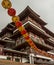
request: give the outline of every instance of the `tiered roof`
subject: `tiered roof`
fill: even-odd
[[[28,31],[34,32],[33,33],[38,35],[38,36],[43,38],[45,41],[46,42],[48,42],[46,43],[54,47],[54,43],[53,45],[54,42],[48,39],[51,38],[51,40],[54,36],[54,33],[53,33],[46,28],[45,29],[45,25],[48,24],[42,20],[39,15],[34,12],[29,6],[27,6],[24,11],[22,11],[19,15],[20,19],[23,23],[23,24]],[[5,42],[10,41],[8,42],[13,43],[13,39],[16,40],[18,36],[21,36],[20,32],[16,29],[15,24],[12,22],[10,23],[1,31],[0,36],[2,38],[6,33],[10,33],[11,35],[7,38],[10,38],[8,40],[2,39],[1,40],[1,42]],[[34,24],[36,23],[32,23],[34,22],[38,23],[41,27],[38,27]],[[46,46],[45,48],[48,50],[50,49],[50,50],[52,49]],[[25,22],[26,24],[25,26],[24,24]],[[31,21],[30,19],[31,17]],[[12,40],[9,40],[10,39]],[[14,41],[14,43],[15,43],[15,42]],[[51,43],[52,43],[52,44],[51,45]],[[39,45],[38,44],[38,46],[39,46]],[[43,47],[43,46],[42,45],[42,47]]]

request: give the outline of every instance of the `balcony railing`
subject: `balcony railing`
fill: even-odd
[[[37,45],[37,43],[42,45],[51,49],[53,49],[53,47],[45,43],[44,40],[42,40],[44,41],[40,40],[40,38],[36,37],[35,39],[34,35],[30,34],[30,38],[35,42],[36,42]]]
[[[50,38],[48,39],[54,42],[54,37],[50,36],[52,35],[47,34]]]
[[[27,58],[25,58],[21,57],[23,58],[15,57],[14,58],[12,61],[12,56],[1,56],[4,58],[0,59],[0,65],[30,65],[31,64],[32,65],[36,64],[34,65],[38,64],[37,65],[42,64],[46,65],[44,64],[54,65],[54,60],[53,60],[49,58],[44,57],[37,55],[35,56],[30,56]],[[21,62],[20,60],[21,58]],[[0,58],[1,58],[1,57],[0,56]],[[29,58],[29,59],[28,60],[28,58]],[[15,59],[15,60],[14,61],[14,59]],[[16,62],[15,63],[15,61],[16,61]],[[23,61],[24,61],[24,62],[23,63]],[[25,61],[26,61],[26,62],[25,63]],[[33,63],[32,64],[32,62],[33,62]],[[28,63],[29,64],[27,64],[27,63]]]
[[[16,46],[17,46],[22,44],[26,42],[24,38],[22,36],[18,41],[17,39]]]
[[[49,45],[44,42],[43,42],[38,38],[36,38],[33,36],[34,37],[30,36],[31,39],[37,44],[39,44],[50,49],[53,49],[53,47]],[[23,37],[20,39],[19,40],[16,44],[16,46],[18,46],[26,42],[24,38]]]
[[[50,38],[48,40],[52,41],[54,44],[54,39]]]

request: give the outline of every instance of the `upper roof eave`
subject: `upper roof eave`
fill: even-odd
[[[28,16],[35,20],[36,22],[44,26],[44,25],[48,24],[42,20],[39,15],[32,10],[28,5],[18,16],[20,17],[20,20],[22,20],[26,17]]]
[[[54,37],[54,33],[47,28],[45,27],[42,28],[46,31],[47,35],[48,34],[53,37]]]

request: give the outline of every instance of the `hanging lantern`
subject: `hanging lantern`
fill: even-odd
[[[27,36],[25,38],[26,40],[30,38],[31,37]]]
[[[17,29],[21,32],[25,29],[23,26],[21,26]]]
[[[12,19],[13,22],[18,22],[20,20],[19,16],[13,16]]]
[[[32,43],[31,39],[30,38],[26,40],[29,44]]]
[[[16,12],[16,10],[12,8],[9,8],[8,10],[8,14],[11,16],[15,16]]]
[[[25,39],[28,35],[28,33],[27,33],[23,35]]]
[[[21,33],[22,35],[27,33],[27,31],[25,29],[21,31]]]
[[[33,44],[33,41],[30,39],[29,43],[32,44]]]
[[[20,22],[16,22],[15,24],[17,28],[21,26],[22,26],[22,22],[18,21]]]
[[[3,0],[1,4],[2,4],[3,8],[7,9],[11,8],[12,5],[10,1],[8,0]]]

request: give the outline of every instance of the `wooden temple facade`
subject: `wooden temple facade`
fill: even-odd
[[[20,65],[23,63],[27,63],[25,64],[29,63],[33,65],[33,64],[42,65],[54,65],[53,62],[54,62],[54,50],[53,52],[54,48],[54,33],[47,29],[45,26],[47,23],[46,23],[41,19],[39,15],[34,12],[29,6],[27,6],[24,11],[22,11],[19,15],[21,22],[22,20],[23,25],[26,29],[29,34],[30,38],[32,39],[34,43],[40,51],[44,51],[43,52],[42,54],[45,54],[43,55],[41,55],[41,52],[40,53],[40,54],[35,52],[35,50],[31,48],[24,38],[16,27],[14,23],[13,22],[8,24],[3,30],[2,28],[2,31],[0,33],[0,61],[3,60],[2,63],[4,61],[5,63],[7,59],[7,63],[9,59],[10,63],[12,61],[20,62],[21,64]],[[50,55],[50,56],[47,57],[45,53],[44,52],[45,52]],[[53,58],[49,57],[52,56]]]

